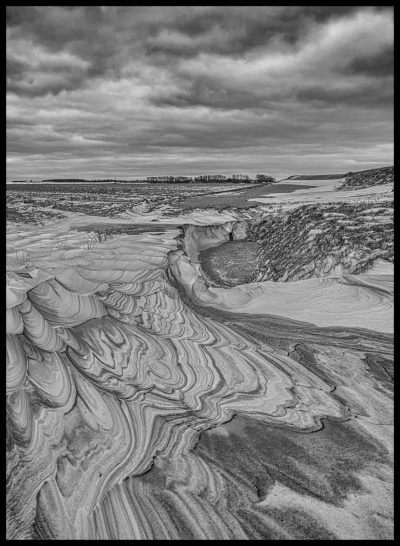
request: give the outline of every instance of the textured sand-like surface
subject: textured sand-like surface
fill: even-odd
[[[288,283],[278,283],[266,282],[235,287],[229,290],[218,288],[209,288],[206,293],[200,293],[194,285],[193,292],[195,297],[202,301],[238,312],[261,314],[267,311],[271,314],[308,322],[322,326],[343,326],[367,328],[385,332],[393,332],[393,275],[385,275],[385,279],[378,279],[379,289],[373,278],[370,283],[368,274],[363,276],[363,285],[359,284],[358,276],[347,275],[339,278],[320,278]]]
[[[336,277],[317,278],[287,283],[283,282],[261,282],[227,288],[212,287],[205,282],[200,267],[196,264],[192,264],[183,251],[178,250],[170,256],[171,268],[186,293],[199,304],[215,306],[232,311],[261,314],[266,312],[293,319],[300,320],[323,326],[343,326],[367,328],[385,332],[393,332],[393,264],[385,266],[385,274],[344,275]],[[388,271],[392,265],[391,274]]]
[[[291,539],[392,538],[392,399],[391,272],[382,263],[369,275],[303,281],[284,286],[267,283],[222,289],[208,287],[195,256],[204,248],[225,240],[238,217],[228,212],[215,217],[212,213],[184,215],[157,233],[113,234],[103,240],[94,233],[72,229],[100,220],[77,215],[46,226],[9,226],[7,253],[7,538],[12,539]],[[177,225],[192,224],[183,234]]]

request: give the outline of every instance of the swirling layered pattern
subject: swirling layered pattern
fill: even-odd
[[[262,423],[305,431],[318,430],[324,418],[345,420],[353,416],[346,405],[332,394],[332,384],[288,355],[215,320],[199,315],[184,302],[179,292],[197,273],[184,251],[176,251],[176,229],[163,235],[122,236],[65,261],[65,268],[48,256],[48,267],[27,278],[12,272],[7,317],[8,539],[44,538],[49,539],[182,538],[185,534],[166,503],[163,509],[147,483],[134,481],[153,468],[164,469],[168,481],[177,485],[168,489],[197,538],[239,538],[249,536],[240,521],[219,507],[228,487],[217,472],[193,451],[202,432],[219,426],[239,414]],[[190,240],[194,253],[204,232]],[[234,224],[222,227],[227,235]],[[206,293],[208,289],[204,282],[199,292]],[[201,501],[202,491],[207,491],[207,500]],[[205,235],[215,237],[212,228]],[[219,506],[214,509],[210,495]]]

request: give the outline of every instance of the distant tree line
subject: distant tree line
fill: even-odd
[[[214,175],[201,175],[193,177],[185,176],[172,176],[168,175],[150,176],[146,178],[133,180],[119,180],[115,178],[97,179],[71,178],[62,178],[44,179],[40,182],[65,183],[91,183],[95,182],[130,183],[151,182],[160,183],[210,183],[219,182],[242,183],[272,183],[276,182],[276,179],[265,174],[258,174],[253,178],[246,174],[233,174],[229,176],[218,174]],[[12,183],[21,183],[26,181],[20,180],[16,181]]]
[[[86,180],[82,178],[59,178],[57,179],[45,179],[41,181],[43,182],[86,182]]]
[[[235,174],[228,176],[217,174],[219,175],[200,175],[195,177],[181,176],[151,176],[146,178],[146,182],[167,183],[198,183],[221,182],[241,183],[245,182],[262,183],[272,183],[276,182],[276,179],[270,176],[263,174],[257,174],[255,178],[251,178],[246,174]]]

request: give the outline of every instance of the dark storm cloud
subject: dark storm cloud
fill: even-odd
[[[388,47],[376,54],[366,58],[360,57],[353,60],[347,67],[346,73],[371,75],[377,79],[384,78],[392,75],[394,70],[394,52],[392,47]]]
[[[114,7],[110,6],[30,7],[13,6],[7,8],[7,142],[9,173],[43,176],[50,169],[64,171],[74,167],[82,174],[103,169],[104,175],[163,172],[192,172],[222,169],[231,163],[244,171],[253,172],[262,167],[295,172],[303,165],[305,156],[312,165],[336,168],[358,162],[362,169],[366,162],[391,163],[393,83],[393,16],[391,8],[330,7],[187,7]]]

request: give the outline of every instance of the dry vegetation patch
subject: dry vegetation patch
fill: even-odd
[[[393,201],[388,201],[385,206],[381,205],[379,209],[371,209],[370,204],[366,203],[351,204],[341,203],[326,205],[311,205],[303,206],[279,215],[269,215],[256,225],[250,226],[249,231],[250,239],[260,243],[260,249],[257,256],[257,280],[290,281],[332,274],[339,269],[344,272],[357,274],[367,271],[378,258],[393,262],[393,223],[389,217],[390,213],[393,209]],[[371,214],[372,210],[376,210],[376,215]]]

